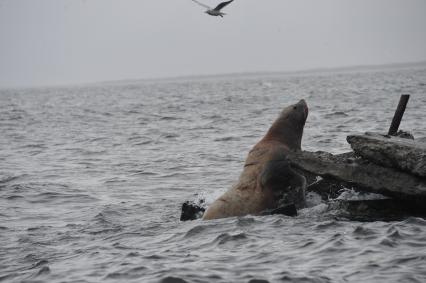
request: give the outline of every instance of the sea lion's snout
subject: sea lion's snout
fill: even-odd
[[[303,99],[302,99],[296,104],[299,105],[303,108],[303,110],[305,118],[306,119],[308,115],[309,109],[308,111],[308,106],[305,100]]]
[[[298,113],[301,109],[303,112],[303,118],[306,120],[308,118],[308,114],[309,110],[308,109],[308,105],[304,99],[301,99],[300,101],[293,106],[293,109],[298,111]]]

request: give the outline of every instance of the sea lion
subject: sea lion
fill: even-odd
[[[272,125],[266,134],[251,150],[246,159],[243,171],[240,176],[237,184],[230,189],[210,205],[204,214],[202,219],[206,220],[236,216],[250,215],[259,215],[268,210],[273,210],[282,205],[293,203],[299,208],[304,207],[304,199],[306,184],[305,178],[292,169],[289,162],[286,157],[288,152],[301,149],[301,141],[304,127],[308,114],[308,108],[306,102],[302,99],[296,104],[287,107],[283,110],[278,118]]]

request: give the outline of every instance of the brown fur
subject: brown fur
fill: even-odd
[[[305,101],[301,100],[299,103],[286,107],[278,118],[273,124],[265,135],[253,148],[249,153],[245,163],[243,171],[239,178],[238,183],[230,189],[209,206],[203,217],[205,220],[237,216],[241,216],[249,214],[256,215],[268,209],[277,208],[279,199],[277,190],[272,188],[270,183],[262,182],[262,173],[265,169],[265,164],[275,160],[281,161],[289,150],[300,150],[304,126],[308,113],[308,109]]]

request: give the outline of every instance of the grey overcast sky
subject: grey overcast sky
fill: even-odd
[[[259,71],[289,71],[315,68],[425,61],[426,57],[426,0],[236,0],[223,10],[228,15],[223,18],[208,16],[201,7],[189,0],[0,0],[0,87],[63,84],[112,80]],[[217,5],[220,1],[202,0],[211,7]]]

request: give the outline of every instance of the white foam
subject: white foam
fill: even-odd
[[[346,188],[341,191],[341,194],[334,200],[349,200],[353,201],[354,200],[371,200],[384,199],[388,199],[388,197],[384,196],[383,195],[374,193],[358,192],[352,189],[348,189]]]
[[[306,195],[306,206],[309,207],[313,207],[322,203],[323,203],[322,199],[320,195],[314,192],[308,192]]]

